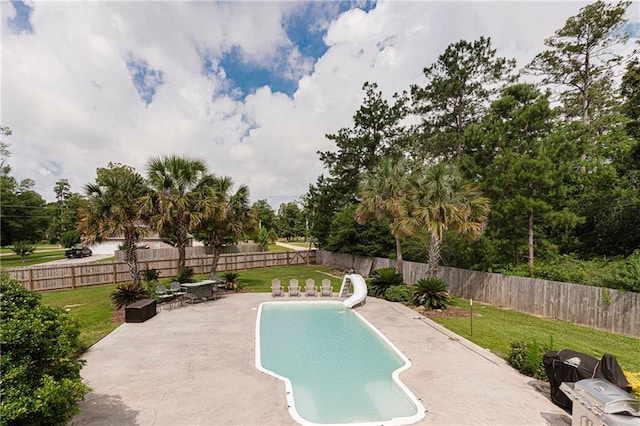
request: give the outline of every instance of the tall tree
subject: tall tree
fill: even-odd
[[[513,79],[512,72],[515,66],[515,60],[496,56],[496,50],[492,47],[490,38],[481,37],[477,40],[472,42],[461,40],[448,46],[435,63],[423,70],[427,83],[422,87],[413,84],[411,91],[415,113],[422,121],[418,129],[418,157],[444,158],[450,160],[460,161],[464,150],[463,137],[464,130],[470,123],[477,122],[501,87],[505,83]]]
[[[272,229],[276,230],[276,213],[272,207],[269,204],[265,198],[261,200],[257,200],[251,207],[257,214],[258,226],[259,229],[264,229],[268,232]]]
[[[485,193],[493,200],[491,231],[501,230],[494,237],[502,236],[512,241],[514,262],[518,263],[519,243],[525,234],[528,262],[531,269],[534,262],[534,245],[536,230],[541,233],[543,226],[549,227],[554,223],[571,224],[570,228],[575,226],[578,220],[562,203],[565,198],[565,185],[573,164],[571,157],[576,148],[569,134],[563,129],[553,132],[553,112],[549,106],[548,94],[542,94],[530,84],[516,84],[505,89],[501,98],[493,103],[490,112],[482,123],[468,132],[468,143],[474,147],[476,154],[463,164],[468,174],[476,177]]]
[[[45,200],[33,189],[35,182],[29,178],[17,183],[15,178],[11,176],[11,168],[8,162],[10,155],[9,145],[5,140],[0,140],[0,246],[9,246],[15,242],[24,240],[34,242],[42,239],[49,220],[45,210]],[[11,135],[11,129],[5,126],[0,126],[0,136],[5,137]]]
[[[583,124],[589,125],[601,109],[608,109],[612,92],[611,81],[614,71],[625,58],[615,49],[628,40],[628,34],[622,29],[626,22],[625,13],[632,1],[623,1],[613,4],[599,0],[580,9],[579,13],[567,20],[564,27],[556,31],[554,35],[545,40],[545,45],[549,48],[536,56],[526,69],[543,77],[542,83],[558,89],[564,106],[564,111],[568,118],[579,117]]]
[[[179,256],[178,265],[178,276],[186,270],[186,247],[189,241],[189,233],[199,226],[204,217],[202,199],[207,182],[207,168],[203,160],[170,155],[163,157],[154,157],[146,164],[148,182],[153,192],[145,197],[140,211],[149,217],[150,226],[163,236],[169,236],[174,237]]]
[[[471,241],[479,238],[484,232],[487,222],[490,209],[490,202],[476,186],[464,180],[455,167],[442,162],[423,171],[411,174],[409,189],[411,191],[405,201],[406,212],[398,225],[407,234],[417,235],[421,233],[429,234],[428,272],[431,276],[436,274],[440,259],[441,245],[445,231],[451,230]]]
[[[300,224],[301,216],[301,212],[300,208],[296,202],[289,202],[287,203],[282,203],[279,207],[277,216],[278,232],[278,236],[285,237],[288,241],[298,236],[298,232],[301,228]]]
[[[622,79],[621,92],[624,102],[622,106],[622,112],[629,120],[626,126],[627,133],[638,141],[640,141],[640,60],[637,58],[627,64],[626,71]]]
[[[199,228],[204,241],[214,251],[210,271],[210,278],[214,279],[222,247],[225,242],[235,242],[246,233],[254,232],[257,228],[256,212],[249,207],[249,188],[243,184],[232,194],[233,180],[228,177],[209,176],[205,179],[203,203],[202,209],[204,216]]]
[[[149,192],[143,177],[132,168],[127,166],[110,164],[107,168],[97,169],[97,176],[94,183],[90,183],[84,186],[88,201],[79,208],[80,219],[77,230],[82,234],[84,243],[89,244],[99,243],[109,238],[124,238],[123,249],[125,256],[125,261],[129,268],[131,280],[136,283],[140,281],[139,267],[137,259],[137,244],[148,233],[148,229],[143,224],[143,218],[140,213],[140,204],[142,200]]]
[[[376,83],[365,82],[363,86],[365,97],[362,105],[353,117],[354,124],[352,128],[341,128],[337,134],[326,134],[327,139],[334,141],[337,147],[337,152],[319,152],[321,160],[329,171],[334,184],[347,197],[354,199],[361,173],[371,169],[376,165],[379,158],[392,153],[402,147],[402,142],[406,136],[405,128],[401,125],[401,121],[406,115],[406,98],[402,95],[394,94],[394,104],[389,103],[383,96]]]
[[[355,212],[356,219],[359,224],[364,224],[371,220],[380,221],[385,218],[389,219],[391,232],[395,239],[396,251],[396,269],[399,274],[403,274],[401,238],[408,235],[403,228],[399,226],[406,213],[404,200],[407,196],[407,176],[409,172],[406,161],[401,157],[384,157],[379,162],[377,166],[364,174],[359,187],[359,194],[361,201]]]

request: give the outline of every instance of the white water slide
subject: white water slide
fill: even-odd
[[[351,308],[359,304],[364,303],[367,295],[367,286],[363,277],[358,274],[345,274],[342,283],[341,288],[339,293],[339,297],[348,294],[350,282],[353,287],[353,294],[343,302],[346,307]]]

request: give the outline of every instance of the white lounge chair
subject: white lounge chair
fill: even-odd
[[[330,280],[326,278],[322,280],[321,285],[321,296],[326,296],[331,297],[332,295],[332,289],[331,282]]]
[[[289,296],[300,296],[299,280],[295,279],[295,278],[290,280],[289,285]]]
[[[315,280],[311,278],[308,278],[305,282],[305,295],[308,296],[313,296],[313,297],[317,296],[317,289],[315,285]]]
[[[272,292],[272,296],[274,297],[279,296],[284,296],[284,292],[279,279],[273,279],[271,283]]]

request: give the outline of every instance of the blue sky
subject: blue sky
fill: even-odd
[[[211,172],[232,177],[235,183],[249,185],[252,200],[267,199],[276,209],[279,203],[299,199],[324,170],[316,152],[336,149],[325,136],[352,124],[351,119],[363,99],[362,84],[375,81],[387,97],[422,82],[422,72],[448,45],[461,39],[472,40],[490,36],[499,55],[517,59],[520,68],[544,48],[544,40],[576,13],[585,2],[371,1],[236,1],[113,1],[65,2],[15,1],[0,3],[2,14],[2,125],[8,125],[14,133],[5,141],[10,144],[12,171],[17,179],[35,179],[37,190],[51,201],[56,180],[66,177],[76,193],[95,178],[95,169],[111,162],[127,164],[144,174],[146,162],[153,156],[176,154],[204,158]],[[637,38],[640,34],[637,14],[628,27]],[[639,12],[637,1],[630,8]]]

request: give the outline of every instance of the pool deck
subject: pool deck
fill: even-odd
[[[259,303],[275,300],[268,293],[230,294],[222,299],[161,312],[147,322],[123,324],[87,351],[84,356],[87,362],[82,371],[83,381],[93,389],[81,404],[83,412],[71,421],[69,425],[186,425],[296,425],[288,413],[283,382],[256,369],[254,342],[255,324]],[[422,401],[428,412],[418,425],[571,425],[570,415],[550,401],[547,386],[517,372],[503,360],[402,305],[367,297],[367,304],[355,310],[386,335],[412,362],[412,367],[401,374],[402,381]],[[287,295],[276,300],[291,300]],[[309,300],[303,296],[292,300]]]

